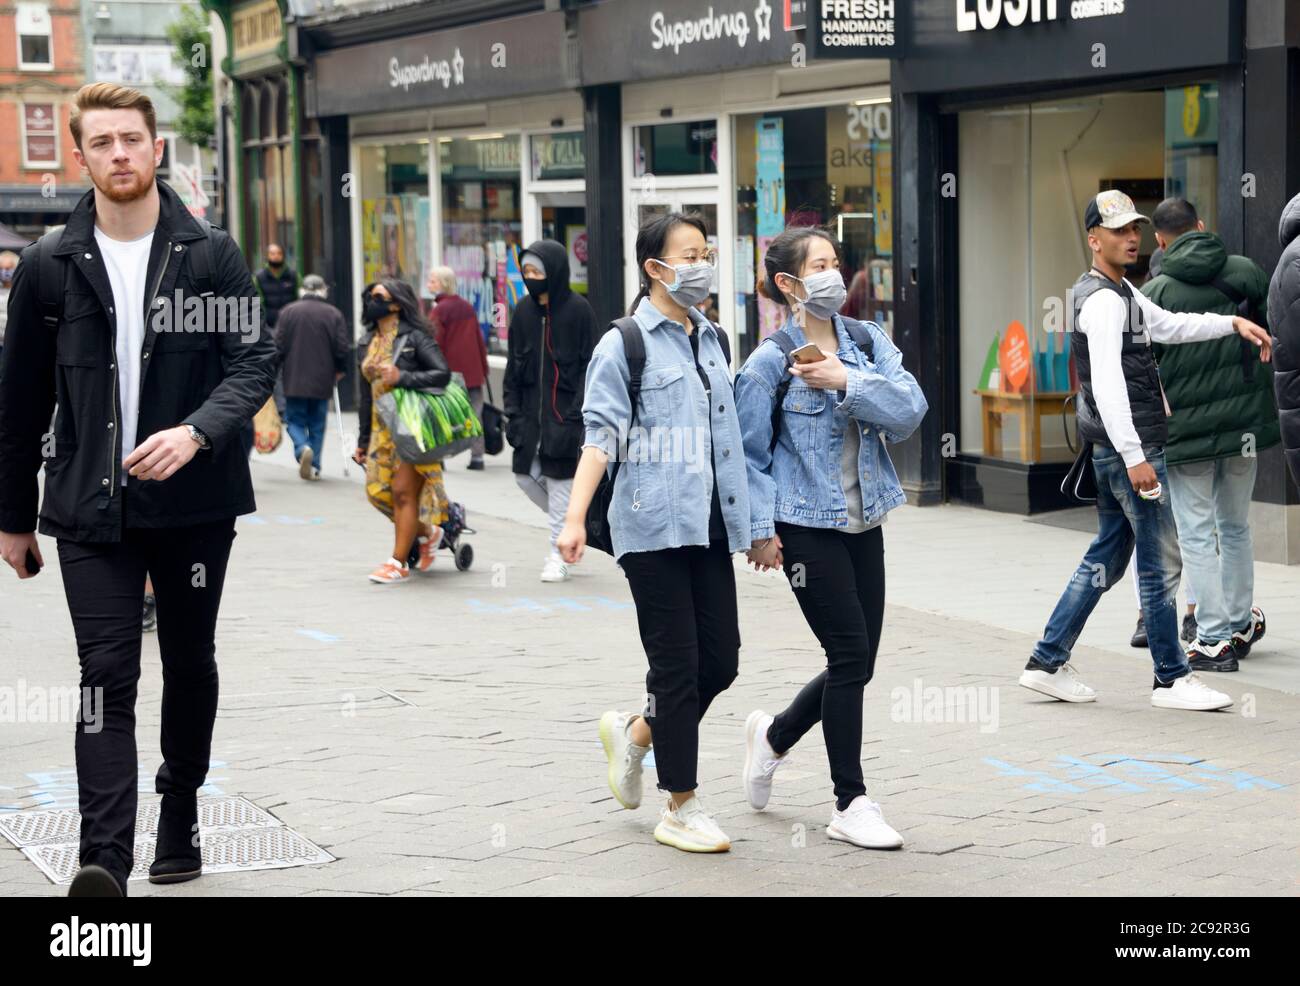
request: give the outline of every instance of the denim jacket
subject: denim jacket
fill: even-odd
[[[748,475],[752,540],[773,536],[776,521],[817,528],[847,527],[847,504],[841,481],[841,462],[846,427],[862,428],[858,463],[865,523],[872,524],[906,500],[884,443],[903,441],[917,428],[929,406],[915,378],[903,368],[901,352],[875,323],[864,322],[873,339],[874,363],[854,345],[845,328],[846,318],[837,314],[833,320],[839,344],[837,354],[848,370],[847,390],[842,393],[812,388],[793,376],[783,403],[778,442],[772,450],[772,412],[777,388],[787,370],[784,356],[776,343],[759,344],[735,378],[735,394],[742,428]],[[783,326],[799,347],[808,341],[792,317]]]
[[[587,369],[583,415],[586,432],[584,446],[598,447],[610,458],[609,469],[621,458],[609,515],[615,558],[627,553],[709,544],[709,521],[715,471],[730,551],[749,548],[750,509],[741,431],[734,401],[731,374],[712,323],[692,307],[688,312],[699,334],[699,359],[711,382],[711,409],[684,328],[663,315],[648,298],[642,299],[634,314],[643,336],[646,357],[635,423],[628,395],[629,371],[620,332],[608,330],[596,345]],[[718,450],[714,469],[709,415]]]

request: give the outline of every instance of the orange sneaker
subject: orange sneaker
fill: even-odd
[[[370,581],[379,584],[390,584],[403,582],[409,580],[410,574],[408,567],[399,564],[395,559],[390,559],[374,570],[368,577]]]
[[[432,537],[418,537],[419,558],[416,569],[419,573],[426,574],[430,572],[435,562],[436,553],[442,542],[442,528],[435,526],[433,529],[434,533]]]

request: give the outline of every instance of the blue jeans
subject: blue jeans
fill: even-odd
[[[329,403],[329,399],[319,399],[287,397],[286,402],[286,410],[285,419],[287,431],[293,443],[295,459],[301,458],[302,448],[309,446],[313,452],[313,466],[319,473]]]
[[[1234,631],[1243,630],[1250,624],[1253,599],[1253,547],[1248,515],[1257,471],[1257,458],[1238,455],[1222,459],[1169,466],[1171,501],[1187,577],[1196,598],[1196,615],[1199,638],[1209,644],[1228,640]]]
[[[1094,447],[1093,465],[1098,491],[1099,531],[1049,619],[1042,639],[1033,648],[1034,661],[1049,668],[1058,668],[1068,662],[1071,650],[1102,594],[1120,581],[1135,550],[1143,615],[1156,677],[1164,685],[1190,673],[1178,636],[1177,592],[1182,564],[1170,500],[1163,448],[1147,447],[1143,450],[1163,489],[1158,501],[1143,500],[1133,488],[1123,461],[1112,447],[1100,445]]]

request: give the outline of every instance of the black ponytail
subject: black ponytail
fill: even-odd
[[[695,228],[707,239],[707,228],[703,216],[697,213],[671,212],[648,218],[639,227],[636,240],[636,249],[639,291],[631,305],[628,314],[634,314],[642,299],[648,296],[651,287],[645,273],[645,264],[647,260],[659,258],[663,254],[668,236],[678,225],[686,224]]]

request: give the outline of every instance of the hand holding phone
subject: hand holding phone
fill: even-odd
[[[792,351],[790,355],[793,362],[799,365],[805,365],[826,360],[826,354],[817,347],[814,343],[809,343]]]

